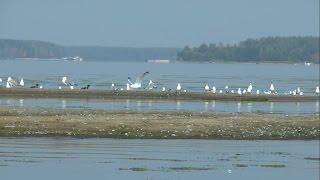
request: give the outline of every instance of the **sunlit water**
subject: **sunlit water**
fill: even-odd
[[[258,179],[262,180],[279,179],[289,179],[293,180],[308,179],[319,179],[319,141],[244,141],[222,140],[135,140],[113,139],[82,139],[60,138],[0,138],[0,179],[44,179],[48,180],[65,179],[163,179],[245,179]]]

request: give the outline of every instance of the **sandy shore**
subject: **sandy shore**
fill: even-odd
[[[94,89],[88,90],[82,90],[76,89],[72,90],[68,89],[42,89],[20,88],[0,88],[0,97],[28,98],[99,98],[136,99],[151,99],[174,100],[209,100],[232,101],[289,101],[293,102],[304,101],[319,101],[319,96],[315,96],[306,95],[302,96],[280,95],[268,95],[262,94],[258,95],[252,94],[241,95],[235,94],[222,94],[207,92],[177,92],[173,91],[169,92],[151,91],[123,91],[101,90]]]
[[[119,110],[99,110],[77,109],[28,108],[22,107],[18,107],[0,106],[0,136],[63,136],[86,137],[105,137],[128,138],[200,138],[223,139],[318,139],[320,134],[319,114],[307,115],[286,115],[274,114],[252,113],[212,113],[190,112],[161,112],[151,111],[143,112]]]

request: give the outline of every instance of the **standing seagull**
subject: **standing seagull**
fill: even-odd
[[[241,88],[238,88],[237,94],[238,93],[240,96],[242,93]]]
[[[247,89],[247,93],[250,93],[251,94],[253,87],[252,88],[252,83],[250,83]]]
[[[147,72],[144,73],[138,77],[136,79],[135,83],[132,83],[131,79],[132,78],[128,77],[128,81],[130,85],[130,88],[134,89],[138,89],[142,87],[142,81],[145,75],[149,74],[148,70]]]
[[[215,93],[216,93],[216,87],[214,85],[212,88],[212,92]]]
[[[206,92],[210,91],[209,85],[207,83],[204,88],[204,89]]]
[[[320,94],[320,91],[319,86],[316,86],[315,94],[318,95]]]
[[[70,87],[70,89],[74,89],[74,86],[78,85],[76,84],[72,81],[68,80],[66,76],[65,76],[63,77],[62,78],[62,83],[65,85]]]
[[[179,82],[176,88],[177,91],[181,91],[182,88],[180,83]]]
[[[275,92],[275,88],[273,84],[272,82],[269,89],[270,89],[270,94],[277,94],[276,90]]]
[[[23,78],[21,78],[20,83],[19,82],[20,86],[24,86],[25,85],[24,82]]]

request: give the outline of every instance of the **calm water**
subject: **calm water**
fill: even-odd
[[[64,179],[104,179],[112,177],[112,179],[211,179],[258,179],[262,180],[277,179],[288,179],[295,180],[319,178],[319,141],[243,141],[221,140],[135,140],[113,139],[82,139],[60,138],[0,138],[0,179],[45,179],[49,180]]]
[[[61,76],[67,76],[82,86],[90,83],[94,88],[105,89],[110,89],[111,83],[115,83],[117,87],[125,87],[128,75],[133,78],[148,70],[151,74],[145,77],[144,83],[147,83],[151,78],[160,88],[163,86],[174,89],[179,81],[182,84],[183,88],[194,91],[202,91],[205,84],[207,83],[211,86],[215,86],[219,89],[223,89],[227,84],[230,89],[246,88],[251,81],[254,86],[254,90],[267,90],[271,81],[274,83],[277,90],[281,93],[300,87],[307,95],[314,92],[315,86],[319,84],[319,65],[304,66],[303,64],[266,64],[232,63],[228,64],[218,63],[211,64],[183,63],[161,64],[154,64],[139,62],[100,62],[94,61],[86,62],[50,61],[28,60],[24,61],[8,60],[0,60],[0,77],[6,80],[7,76],[11,76],[18,80],[23,77],[27,87],[39,82],[46,88],[57,88],[61,83]],[[310,113],[319,112],[319,102],[287,103],[270,102],[266,103],[252,102],[226,102],[212,101],[208,102],[200,101],[177,101],[133,100],[94,100],[50,99],[16,99],[0,98],[0,104],[5,105],[37,106],[46,107],[57,107],[68,108],[72,107],[89,108],[116,109],[149,110],[186,110],[209,111],[246,112],[252,112],[261,111],[275,113]]]
[[[271,113],[292,114],[296,114],[319,113],[319,101],[315,102],[245,102],[223,101],[182,101],[160,100],[146,100],[124,99],[53,99],[26,99],[4,98],[0,98],[0,105],[12,106],[41,107],[70,108],[79,108],[102,109],[109,109],[136,110],[140,111],[149,110],[172,111],[186,111],[219,112],[264,112]]]
[[[274,83],[276,89],[280,92],[292,90],[299,87],[306,93],[314,92],[315,88],[319,83],[319,65],[304,66],[303,64],[263,64],[235,63],[225,64],[221,63],[207,64],[185,63],[159,64],[154,64],[139,62],[96,62],[94,61],[86,62],[50,61],[28,60],[24,61],[8,60],[0,60],[0,77],[5,79],[9,76],[19,79],[23,77],[27,86],[33,85],[35,83],[40,83],[47,87],[56,87],[60,85],[62,76],[68,76],[80,85],[92,84],[94,88],[110,88],[111,83],[115,83],[118,87],[125,87],[128,75],[133,78],[148,70],[151,74],[145,77],[145,84],[151,79],[159,85],[159,87],[165,86],[174,89],[179,81],[182,84],[183,88],[195,91],[202,90],[205,84],[209,83],[210,87],[215,86],[219,89],[224,88],[227,84],[231,89],[246,88],[252,81],[254,89],[266,90],[269,88],[270,82]]]

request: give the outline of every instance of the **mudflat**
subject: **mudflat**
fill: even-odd
[[[101,137],[124,138],[192,138],[215,139],[319,139],[320,131],[320,122],[318,113],[312,114],[294,115],[259,113],[237,113],[215,112],[193,112],[171,111],[164,112],[154,111],[105,110],[77,109],[33,108],[29,107],[0,106],[0,136],[61,136],[84,137]]]
[[[0,97],[28,98],[86,98],[84,99],[93,98],[101,98],[110,99],[115,98],[119,99],[123,98],[128,99],[151,99],[174,100],[209,100],[232,101],[285,101],[289,102],[308,101],[319,101],[319,95],[303,95],[303,96],[262,94],[245,94],[241,95],[229,93],[228,94],[224,93],[200,92],[191,92],[169,91],[161,92],[163,91],[145,90],[134,90],[130,91],[124,90],[123,91],[117,90],[111,90],[91,89],[87,90],[75,89],[72,90],[68,89],[37,89],[29,88],[17,87],[15,88],[0,88]]]

